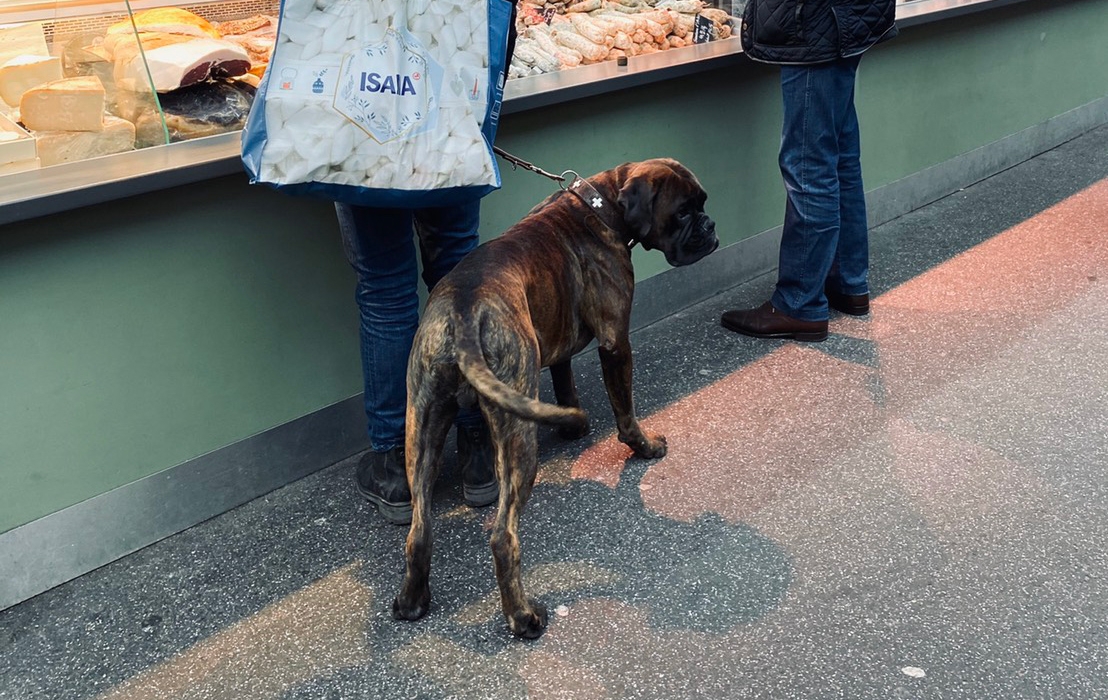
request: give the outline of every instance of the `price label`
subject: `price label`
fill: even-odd
[[[712,21],[702,15],[696,15],[693,35],[695,44],[706,43],[712,41],[715,33],[714,24]]]

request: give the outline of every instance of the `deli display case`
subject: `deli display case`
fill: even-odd
[[[235,0],[175,6],[159,2],[116,2],[3,0],[0,9],[0,221],[17,220],[238,170],[239,135],[278,36],[278,0]],[[725,8],[702,0],[551,0],[518,3],[518,45],[509,73],[508,102],[532,95],[540,101],[567,87],[560,73],[584,73],[582,84],[602,84],[614,76],[587,69],[609,63],[624,73],[649,73],[667,65],[696,62],[707,57],[692,50],[676,62],[653,57],[720,42],[731,45],[718,54],[735,54],[738,41],[730,41],[733,15],[743,4],[724,0]]]
[[[224,0],[186,5],[167,5],[163,0],[95,2],[91,0],[0,0],[0,224],[239,171],[239,136],[278,37],[279,0]],[[505,88],[505,113],[532,109],[717,67],[742,53],[736,30],[746,0],[525,0],[517,4],[518,41]],[[1005,0],[905,0],[897,16],[903,22],[1001,3]]]
[[[59,4],[42,13],[24,9],[34,19],[0,26],[0,97],[5,118],[21,127],[20,141],[29,137],[34,143],[39,167],[46,167],[241,129],[276,36],[276,14],[263,14],[270,6],[245,7],[240,2],[233,13],[255,12],[232,20],[214,4],[206,8],[213,21],[190,9],[163,7],[116,14],[68,17],[66,11],[80,9]],[[36,163],[10,160],[6,166],[23,169]],[[0,4],[0,11],[8,20],[15,7]]]

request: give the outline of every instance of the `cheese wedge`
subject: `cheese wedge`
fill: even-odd
[[[25,23],[0,25],[0,64],[5,63],[12,58],[22,55],[37,55],[48,56],[49,52],[42,22],[29,22]]]
[[[18,106],[24,92],[33,87],[63,78],[62,66],[60,57],[31,55],[22,55],[12,58],[0,67],[0,99],[10,106]]]
[[[105,115],[103,130],[98,132],[86,131],[35,131],[34,137],[42,167],[133,150],[135,146],[136,127],[129,121],[110,115]]]
[[[102,131],[105,101],[105,90],[98,77],[92,76],[83,76],[53,81],[26,91],[20,99],[20,117],[24,125],[32,131]]]

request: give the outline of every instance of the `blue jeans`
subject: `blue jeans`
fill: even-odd
[[[828,319],[828,306],[824,288],[825,282],[840,294],[868,294],[868,229],[860,160],[859,126],[854,103],[854,89],[860,55],[825,63],[803,66],[781,66],[784,117],[779,162],[788,196],[780,250],[778,280],[771,302],[778,310],[801,321],[820,321]]]
[[[413,235],[418,238],[424,282],[429,290],[467,254],[478,245],[479,200],[457,206],[416,210],[375,208],[335,204],[346,255],[357,276],[355,296],[360,315],[360,339],[365,401],[369,438],[374,451],[384,452],[404,443],[406,399],[406,368],[419,318],[418,265]],[[476,409],[459,414],[457,423],[470,425],[482,420]]]

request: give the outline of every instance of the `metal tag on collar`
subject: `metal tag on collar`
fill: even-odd
[[[598,191],[585,179],[576,176],[569,186],[569,189],[593,209],[598,211],[603,209],[605,201]]]

